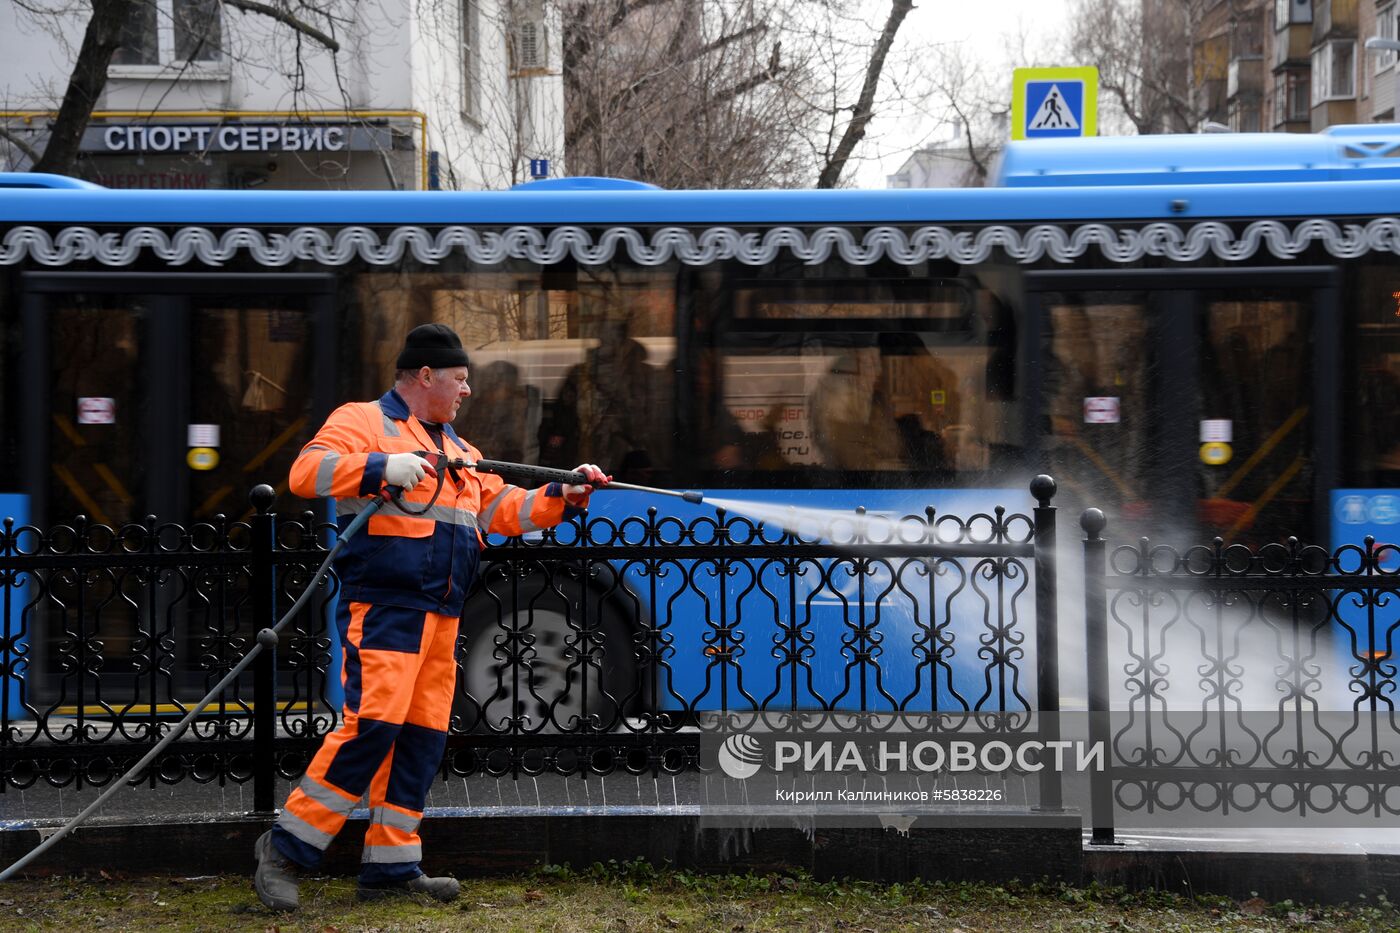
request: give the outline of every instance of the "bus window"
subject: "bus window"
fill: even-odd
[[[1043,411],[1048,415],[1048,433],[1045,444],[1049,471],[1078,504],[1094,504],[1106,510],[1115,522],[1131,528],[1149,518],[1153,507],[1152,468],[1152,425],[1148,379],[1153,365],[1146,296],[1134,293],[1047,293],[1041,357],[1045,362]]]
[[[1128,540],[1144,534],[1159,540],[1192,540],[1202,533],[1220,534],[1231,541],[1268,542],[1307,527],[1312,474],[1310,414],[1311,370],[1311,311],[1307,301],[1259,290],[1200,289],[1180,293],[1116,291],[1045,293],[1043,343],[1047,465],[1073,507],[1092,505],[1104,509],[1118,534]]]
[[[620,479],[650,482],[671,468],[674,430],[673,377],[675,350],[675,272],[602,266],[567,270],[492,272],[364,275],[360,281],[363,355],[380,382],[363,388],[363,397],[374,398],[392,384],[394,359],[408,329],[428,321],[448,324],[461,336],[471,359],[472,396],[464,403],[455,426],[463,437],[492,458],[570,468],[581,462],[598,462]]]
[[[205,376],[191,381],[189,405],[191,423],[220,425],[218,464],[208,469],[189,470],[189,509],[196,518],[206,519],[221,512],[241,513],[248,508],[243,487],[251,463],[263,475],[284,478],[302,444],[316,432],[312,407],[312,321],[295,297],[229,295],[192,298],[188,325],[196,359],[210,360]]]
[[[1313,378],[1312,311],[1310,302],[1291,293],[1270,293],[1258,289],[1201,292],[1199,411],[1202,422],[1229,423],[1233,457],[1227,464],[1213,465],[1197,460],[1199,517],[1203,526],[1218,529],[1226,538],[1255,544],[1282,540],[1309,527],[1313,493],[1311,410]]]
[[[61,442],[50,445],[48,512],[53,520],[68,522],[81,513],[93,521],[115,527],[142,518],[140,496],[148,464],[141,451],[140,414],[150,402],[143,395],[139,369],[142,337],[152,311],[143,297],[82,295],[63,296],[47,317],[49,347],[62,350],[53,353],[49,419]],[[100,418],[84,419],[80,411],[83,400],[102,400],[106,411]]]
[[[1007,392],[988,381],[1002,382],[996,368],[1005,364],[1005,348],[991,346],[989,334],[1011,334],[1009,326],[993,327],[995,302],[965,281],[851,280],[739,284],[732,292],[732,317],[717,316],[713,348],[701,362],[697,397],[702,408],[699,444],[709,470],[804,473],[814,480],[821,472],[907,474],[924,483],[994,470],[1014,446]]]
[[[1347,387],[1347,398],[1355,400],[1344,407],[1346,484],[1362,488],[1400,488],[1400,272],[1392,267],[1367,264],[1360,273],[1355,329],[1350,331],[1352,345],[1346,349],[1356,362],[1345,370],[1351,374],[1352,384]]]
[[[568,469],[584,461],[604,465],[617,479],[651,483],[671,470],[675,431],[673,375],[675,366],[675,272],[598,267],[579,269],[575,290],[567,293],[573,306],[580,353],[563,375],[539,429],[540,463]]]

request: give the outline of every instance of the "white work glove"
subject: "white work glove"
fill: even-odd
[[[397,453],[388,455],[384,473],[385,484],[410,490],[420,483],[426,475],[436,476],[435,470],[427,460],[413,453]]]
[[[607,475],[597,466],[593,464],[583,464],[575,468],[577,472],[583,473],[589,480],[592,485],[580,485],[576,484],[564,486],[563,493],[565,500],[569,505],[581,508],[587,505],[589,495],[593,490],[595,485],[606,485],[612,480],[611,476]]]

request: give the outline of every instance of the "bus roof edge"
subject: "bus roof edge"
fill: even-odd
[[[63,190],[106,190],[100,185],[62,175],[30,172],[0,172],[0,188],[6,189],[23,188],[32,188]]]

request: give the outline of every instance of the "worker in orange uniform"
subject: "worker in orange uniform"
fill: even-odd
[[[297,495],[334,497],[342,531],[386,486],[401,487],[403,495],[370,517],[365,535],[350,538],[335,563],[342,584],[336,617],[344,653],[345,704],[340,728],[326,738],[273,828],[256,843],[255,887],[262,902],[274,910],[298,907],[297,870],[313,868],[366,792],[370,808],[358,892],[364,900],[399,893],[422,893],[447,902],[459,894],[456,879],[427,877],[420,868],[421,842],[417,832],[427,794],[444,752],[456,674],[454,649],[464,598],[477,573],[483,532],[516,535],[556,525],[585,508],[592,486],[551,484],[531,491],[510,485],[494,475],[454,469],[440,479],[433,464],[414,451],[438,451],[450,458],[480,459],[481,453],[458,437],[451,425],[462,400],[469,396],[468,358],[456,333],[440,323],[413,328],[397,361],[395,387],[376,402],[341,405],[299,455],[291,468],[290,487]],[[596,465],[577,467],[593,484],[610,480]]]

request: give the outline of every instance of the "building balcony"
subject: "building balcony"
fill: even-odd
[[[1314,46],[1330,38],[1354,38],[1358,35],[1359,13],[1359,0],[1318,0],[1314,8],[1314,20],[1312,26],[1311,41]]]
[[[1276,32],[1273,47],[1274,52],[1272,65],[1275,72],[1290,66],[1308,65],[1310,59],[1312,45],[1312,27],[1307,24],[1294,24]]]
[[[1311,128],[1313,132],[1319,132],[1332,125],[1351,124],[1357,122],[1357,108],[1355,99],[1329,100],[1316,105],[1311,109]]]
[[[1230,62],[1227,83],[1227,97],[1232,100],[1242,97],[1257,97],[1264,92],[1264,64],[1261,56],[1238,57]]]

